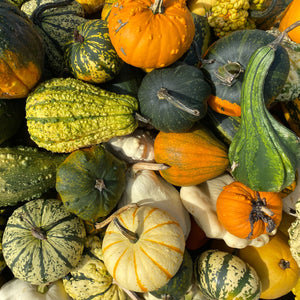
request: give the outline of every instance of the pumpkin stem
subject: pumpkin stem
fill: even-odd
[[[131,168],[134,174],[142,170],[151,170],[155,171],[164,170],[170,168],[170,166],[162,163],[158,163],[144,162],[137,162],[132,165],[132,168]]]
[[[19,214],[21,221],[24,221],[30,226],[31,230],[31,234],[35,237],[40,240],[47,240],[47,237],[44,231],[31,222],[21,214]]]
[[[83,43],[84,41],[84,37],[80,34],[78,30],[74,30],[74,41],[76,42]]]
[[[184,111],[190,114],[195,116],[199,116],[200,114],[199,110],[189,108],[184,104],[181,102],[176,98],[169,94],[168,90],[167,89],[162,87],[162,89],[161,87],[157,93],[157,95],[158,99],[162,100],[166,100],[171,104]]]
[[[266,229],[267,233],[271,233],[276,227],[276,224],[272,218],[271,218],[274,214],[266,205],[266,199],[264,198],[262,199],[259,194],[259,192],[256,192],[257,198],[256,200],[252,200],[252,209],[250,214],[249,219],[251,226],[251,230],[247,238],[248,239],[250,239],[253,234],[254,226],[255,222],[262,220],[265,224],[266,222],[267,226]]]
[[[290,262],[284,259],[281,259],[279,263],[280,268],[284,270],[288,268],[290,268]]]
[[[268,16],[273,10],[276,7],[278,0],[272,0],[268,7],[266,9],[262,10],[254,10],[250,9],[248,10],[249,14],[250,17],[255,19],[264,18]]]
[[[135,243],[137,242],[139,238],[137,234],[138,233],[133,232],[129,230],[124,226],[121,223],[117,217],[116,216],[113,220],[114,223],[119,230],[131,243]]]
[[[46,284],[41,284],[36,287],[37,292],[43,294],[45,294],[49,289],[49,283],[44,283]]]
[[[244,70],[240,64],[239,62],[234,62],[228,61],[228,63],[224,65],[219,67],[215,73],[215,75],[217,78],[217,79],[221,81],[221,83],[227,86],[232,86],[235,81]]]
[[[135,203],[130,203],[126,205],[121,207],[121,208],[116,211],[103,221],[101,222],[96,222],[94,225],[94,226],[96,230],[101,229],[107,225],[115,218],[121,213],[126,210],[133,207],[137,207],[139,206]]]
[[[153,4],[150,7],[151,11],[152,9],[153,14],[160,14],[164,13],[165,9],[164,5],[163,4],[163,0],[155,0]]]
[[[100,192],[104,191],[102,190],[106,188],[106,187],[103,179],[96,179],[96,183],[94,187],[100,191]]]

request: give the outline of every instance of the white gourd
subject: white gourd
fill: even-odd
[[[229,173],[225,173],[217,177],[195,186],[189,186],[181,187],[180,192],[181,201],[185,207],[194,218],[197,223],[203,230],[208,238],[223,239],[229,247],[241,249],[249,245],[257,247],[261,247],[269,241],[269,237],[268,234],[263,234],[255,239],[242,239],[233,235],[226,230],[217,218],[216,209],[216,205],[217,199],[224,186],[229,184],[234,181],[234,180]]]
[[[119,208],[130,203],[138,203],[138,205],[148,205],[159,208],[169,213],[174,217],[181,227],[183,231],[186,240],[191,228],[191,220],[188,212],[181,202],[179,191],[173,186],[152,170],[139,170],[137,173],[131,170],[127,173],[126,188],[118,204]]]
[[[62,280],[57,281],[49,285],[48,289],[45,293],[41,293],[37,291],[37,286],[32,285],[29,283],[17,278],[13,278],[2,286],[0,289],[0,299],[3,300],[73,300],[66,292],[63,285]]]

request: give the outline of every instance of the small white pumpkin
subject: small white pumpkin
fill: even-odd
[[[0,299],[3,300],[73,300],[66,292],[63,285],[62,280],[59,280],[49,285],[48,290],[44,293],[38,292],[36,285],[33,285],[20,279],[13,278],[2,286],[0,289]]]
[[[152,291],[165,285],[176,273],[179,269],[182,262],[185,248],[185,239],[181,227],[170,214],[158,208],[147,206],[131,206],[116,215],[109,224],[106,230],[102,243],[103,259],[108,271],[118,284],[126,289],[136,292],[143,292]]]
[[[204,231],[208,238],[223,239],[228,246],[234,248],[243,248],[249,245],[257,247],[263,246],[265,244],[269,241],[269,234],[263,234],[255,239],[242,239],[235,236],[228,232],[220,222],[218,219],[216,212],[216,205],[217,199],[224,186],[233,182],[234,180],[228,172],[221,175],[196,186],[189,186],[181,187],[180,192],[181,201],[185,207],[194,218],[197,223]]]
[[[168,212],[175,218],[182,228],[186,240],[187,239],[191,226],[190,216],[188,212],[181,202],[179,191],[173,186],[152,170],[139,170],[136,172],[132,167],[126,175],[126,187],[118,204],[119,208],[128,204],[129,203],[137,203],[140,205],[148,205],[159,208]]]

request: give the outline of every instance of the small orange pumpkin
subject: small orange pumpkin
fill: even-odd
[[[279,24],[279,31],[283,31],[288,27],[294,23],[300,20],[300,0],[293,0],[288,6],[285,11]],[[289,36],[291,40],[297,43],[300,43],[300,28],[299,26],[289,32],[288,31],[288,36]]]
[[[193,40],[195,33],[195,27],[192,15],[186,5],[186,1],[182,0],[119,0],[112,8],[108,18],[108,23],[110,38],[115,50],[122,60],[131,65],[145,69],[150,68],[159,68],[167,66],[179,59],[189,48]]]
[[[171,132],[165,133],[160,131],[154,141],[154,155],[157,163],[163,163],[170,166],[169,168],[159,171],[162,177],[167,181],[176,186],[183,186],[196,185],[218,176],[225,172],[229,165],[228,154],[227,147],[219,140],[205,127],[201,125],[197,128],[185,133],[175,133]]]
[[[217,200],[216,207],[217,215],[219,220],[228,232],[240,238],[254,239],[261,235],[266,233],[273,234],[281,222],[282,212],[282,200],[278,193],[274,192],[258,192],[251,189],[239,181],[236,181],[224,187]]]

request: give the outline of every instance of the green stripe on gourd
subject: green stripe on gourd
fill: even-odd
[[[65,50],[64,55],[65,63],[75,77],[82,80],[95,83],[102,83],[112,79],[121,71],[122,62],[111,43],[108,30],[107,24],[104,20],[96,19],[94,20],[90,20],[77,26],[73,38],[68,41],[65,45]]]
[[[274,59],[276,49],[286,32],[270,44],[259,48],[251,57],[245,72],[241,94],[241,108],[242,110],[240,127],[229,147],[229,157],[231,165],[231,170],[235,178],[252,189],[258,191],[267,191],[278,192],[282,190],[293,182],[295,178],[295,171],[300,165],[300,150],[299,137],[292,131],[277,121],[270,113],[265,106],[263,90],[266,76],[271,65]]]
[[[81,219],[67,211],[60,200],[54,199],[38,199],[31,201],[16,209],[9,218],[3,234],[3,254],[5,261],[15,277],[19,278],[32,284],[38,284],[53,282],[63,277],[78,264],[84,249],[84,242],[86,235],[84,225]]]
[[[217,250],[210,249],[204,252],[196,258],[194,267],[195,281],[203,295],[210,299],[216,299],[220,300],[224,299],[259,299],[261,292],[261,283],[257,274],[253,268],[238,257],[232,254]]]
[[[108,140],[113,137],[129,134],[137,128],[138,124],[135,114],[138,109],[138,102],[136,98],[128,95],[122,95],[107,91],[100,88],[73,78],[56,78],[42,83],[27,97],[26,110],[26,115],[28,130],[32,139],[39,146],[53,152],[70,152],[79,148],[95,145]]]

